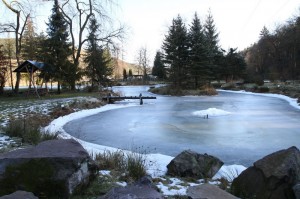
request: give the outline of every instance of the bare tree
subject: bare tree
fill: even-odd
[[[15,54],[17,62],[18,65],[22,64],[21,63],[20,59],[22,46],[22,39],[26,24],[28,19],[30,15],[30,11],[24,6],[25,4],[21,2],[15,1],[11,1],[13,2],[9,3],[5,0],[1,0],[7,8],[15,14],[16,18],[16,19],[15,23],[7,23],[1,24],[0,29],[0,33],[8,32],[9,33],[14,33],[15,37]],[[15,92],[18,92],[19,88],[19,85],[21,76],[19,72],[17,72],[15,88]],[[29,1],[28,4],[25,5],[29,5]]]
[[[145,47],[141,47],[138,51],[136,59],[137,60],[137,64],[138,74],[142,73],[143,77],[143,82],[145,82],[147,77],[147,75],[150,71],[151,69],[149,65],[150,62],[147,48]]]
[[[122,39],[124,32],[125,28],[122,26],[114,30],[111,30],[111,25],[109,29],[106,29],[105,24],[111,23],[111,19],[107,13],[106,4],[113,4],[112,0],[101,1],[100,3],[96,0],[66,0],[60,7],[66,21],[69,27],[70,35],[71,36],[72,50],[73,53],[72,58],[74,66],[74,72],[77,73],[78,71],[79,61],[82,51],[83,46],[87,40],[84,36],[86,35],[87,27],[86,27],[89,21],[94,14],[97,20],[101,20],[100,34],[103,34],[99,38],[100,41],[104,42],[113,46],[112,50],[115,46],[114,43],[116,39]],[[71,85],[72,89],[75,89],[75,82]]]

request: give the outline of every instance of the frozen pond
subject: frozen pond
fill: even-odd
[[[223,92],[219,92],[217,96],[210,97],[206,96],[196,97],[177,97],[157,96],[157,100],[144,100],[144,105],[140,106],[138,100],[124,101],[118,103],[134,103],[138,106],[112,110],[104,112],[67,123],[64,127],[65,131],[73,136],[92,143],[124,149],[131,149],[137,147],[148,148],[148,152],[164,154],[174,156],[186,149],[191,149],[201,153],[206,153],[217,156],[227,164],[240,164],[248,166],[260,158],[272,152],[292,146],[296,146],[300,149],[300,110],[290,106],[288,102],[281,99],[270,97]],[[146,86],[139,86],[135,87],[115,87],[114,90],[119,91],[124,95],[139,95],[141,92],[144,96],[154,95],[146,91],[150,88]],[[204,118],[208,113],[208,119]]]

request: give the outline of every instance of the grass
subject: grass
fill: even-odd
[[[142,177],[146,175],[147,164],[145,151],[132,152],[128,151],[118,150],[114,152],[109,151],[105,151],[96,155],[95,160],[99,166],[100,170],[111,170],[119,174],[120,174],[121,179],[127,182],[132,182],[138,180]]]
[[[58,135],[55,135],[45,134],[40,131],[41,127],[46,126],[49,122],[50,121],[48,117],[34,114],[26,114],[18,117],[14,117],[10,118],[10,119],[7,126],[3,128],[6,135],[10,136],[11,137],[18,137],[22,138],[22,142],[31,144],[35,145],[42,141],[48,140],[51,139],[56,139]]]

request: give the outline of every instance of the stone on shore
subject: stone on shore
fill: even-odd
[[[225,191],[214,185],[208,184],[201,184],[203,185],[196,186],[192,186],[187,189],[187,196],[192,199],[238,199],[238,198]]]
[[[0,199],[38,199],[38,197],[34,196],[34,194],[29,192],[23,191],[17,191],[11,194],[0,197]]]
[[[190,150],[185,150],[174,158],[167,166],[168,169],[167,174],[172,176],[179,177],[190,177],[196,179],[211,178],[217,173],[224,163],[222,161],[215,157],[207,154],[200,154]]]
[[[296,185],[299,184],[300,178],[300,154],[299,150],[295,147],[291,147],[285,150],[281,150],[266,156],[263,158],[255,162],[253,166],[250,167],[243,172],[234,180],[232,184],[232,188],[233,194],[239,197],[243,197],[249,198],[254,197],[258,199],[294,199],[299,196],[299,187]]]
[[[22,190],[34,193],[37,196],[45,196],[49,198],[53,197],[62,198],[68,198],[74,191],[74,190],[86,185],[97,173],[97,167],[85,149],[76,141],[72,139],[52,140],[43,142],[34,147],[22,149],[0,154],[0,196],[8,194],[18,190]]]

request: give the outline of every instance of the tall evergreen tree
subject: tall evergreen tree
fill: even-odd
[[[198,17],[197,13],[195,13],[193,21],[189,31],[189,64],[188,72],[189,70],[189,75],[193,81],[194,87],[194,88],[198,88],[200,81],[202,84],[204,83],[208,80],[211,75],[211,72],[208,63],[208,52],[205,39],[204,30]]]
[[[207,57],[209,61],[209,67],[212,72],[213,72],[214,76],[218,76],[216,75],[220,73],[220,66],[218,62],[218,57],[222,57],[222,53],[218,44],[219,40],[218,38],[219,34],[217,32],[214,21],[213,17],[210,10],[209,9],[208,15],[206,19],[204,27],[205,27],[204,33],[206,42],[207,51]]]
[[[74,77],[70,77],[71,68],[71,64],[68,60],[68,57],[71,55],[70,44],[68,41],[69,34],[67,30],[67,25],[59,8],[58,0],[54,0],[54,5],[52,9],[52,15],[50,16],[47,30],[48,38],[47,45],[49,49],[49,55],[47,58],[47,63],[53,67],[50,71],[52,71],[52,75],[58,83],[58,93],[62,92],[61,91],[61,84],[68,82],[68,80]]]
[[[188,39],[187,30],[184,24],[180,15],[175,19],[173,19],[172,24],[169,28],[168,34],[165,37],[162,48],[164,51],[164,62],[169,70],[169,77],[172,83],[175,88],[182,88],[186,82],[187,78],[186,73],[187,75],[188,57]]]
[[[23,45],[21,54],[23,59],[26,60],[37,60],[38,53],[37,51],[38,43],[37,39],[37,35],[35,32],[33,23],[31,17],[28,17],[28,19],[26,23],[25,30],[23,36]]]
[[[127,72],[125,68],[123,70],[123,80],[127,80]]]
[[[229,51],[225,57],[224,62],[225,60],[225,69],[223,73],[223,76],[227,82],[228,81],[237,80],[238,78],[242,78],[245,76],[246,64],[244,59],[240,54],[236,52],[237,48],[233,49],[234,48],[230,48]]]
[[[99,40],[97,31],[98,31],[99,26],[96,19],[93,16],[90,21],[89,30],[88,42],[86,50],[87,54],[84,60],[87,65],[86,70],[86,74],[90,79],[92,85],[93,87],[96,83],[99,87],[100,84],[105,85],[108,81],[108,77],[113,74],[113,69],[111,63],[112,63],[112,59],[110,55],[109,50],[104,48],[98,44]]]
[[[164,64],[162,59],[162,55],[161,52],[157,51],[154,61],[154,64],[152,70],[152,75],[156,76],[160,79],[165,79],[166,77],[166,72]]]

